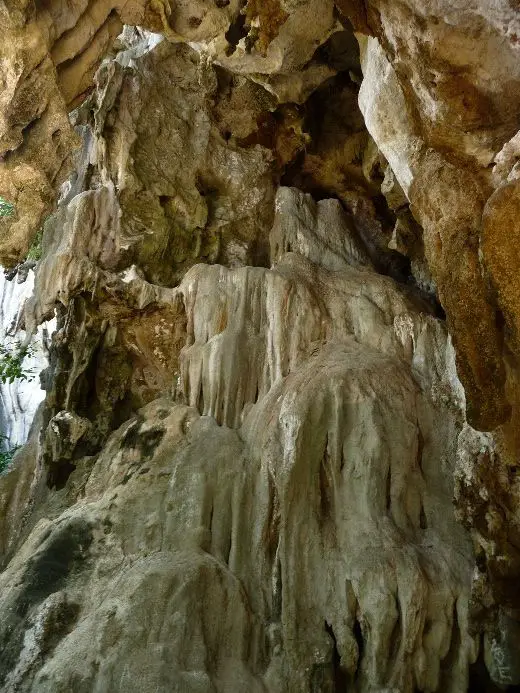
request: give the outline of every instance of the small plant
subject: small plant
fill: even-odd
[[[30,381],[34,380],[35,376],[34,370],[29,368],[25,368],[23,363],[26,357],[32,355],[33,351],[31,346],[23,346],[18,342],[13,345],[0,345],[0,381],[4,384],[8,382],[12,383],[17,379],[24,381]]]
[[[26,257],[27,260],[38,261],[41,259],[42,253],[42,246],[43,228],[41,228],[35,237]]]
[[[12,462],[14,456],[17,451],[21,446],[15,446],[10,448],[6,446],[6,449],[0,451],[0,474],[6,471]],[[7,435],[0,434],[0,445],[7,445],[9,440]]]
[[[0,197],[0,217],[6,217],[13,216],[14,212],[15,212],[15,208],[13,204],[5,200],[4,198]]]

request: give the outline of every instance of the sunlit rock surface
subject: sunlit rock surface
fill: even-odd
[[[6,437],[5,446],[11,448],[25,443],[36,411],[45,394],[41,387],[39,375],[48,365],[46,352],[53,328],[52,324],[45,324],[31,340],[28,353],[21,366],[28,380],[16,378],[12,382],[0,383],[0,433]],[[0,344],[16,352],[20,345],[24,345],[26,334],[21,325],[25,303],[32,293],[34,286],[34,271],[30,269],[18,271],[12,279],[7,279],[3,271],[0,271]]]

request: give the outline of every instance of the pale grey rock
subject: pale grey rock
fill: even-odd
[[[342,233],[349,228],[334,201],[316,202],[296,190],[280,189],[272,240],[277,255],[272,268],[195,265],[177,288],[153,287],[135,271],[118,275],[99,269],[96,281],[111,291],[122,291],[130,305],[184,306],[186,328],[179,355],[180,382],[169,397],[156,399],[117,429],[96,458],[79,461],[60,497],[69,499],[60,508],[51,493],[38,510],[39,520],[0,577],[0,613],[5,649],[3,671],[8,691],[208,692],[237,693],[242,690],[296,693],[332,690],[338,680],[351,691],[462,691],[467,689],[469,666],[477,657],[478,641],[469,634],[468,605],[473,565],[469,536],[455,520],[452,503],[457,434],[463,421],[461,391],[454,372],[453,350],[444,326],[405,297],[394,281],[373,272],[355,241]],[[51,560],[55,568],[41,584],[38,577]],[[52,643],[45,641],[45,623],[62,623],[51,628]],[[77,421],[70,413],[56,418]]]
[[[51,419],[47,428],[46,433],[45,443],[54,459],[69,459],[71,458],[78,443],[91,426],[91,422],[87,419],[80,417],[73,413],[65,411],[60,411]]]
[[[48,342],[54,328],[53,322],[49,322],[39,327],[37,332],[30,341],[30,350],[23,363],[23,370],[29,374],[29,380],[16,379],[11,383],[0,383],[0,433],[7,437],[6,445],[11,448],[25,443],[36,411],[43,399],[45,394],[40,385],[39,373],[48,366],[47,354]],[[34,270],[30,269],[24,278],[22,271],[18,271],[12,279],[8,280],[3,271],[0,271],[0,344],[15,349],[26,342],[26,332],[21,326],[26,302],[32,294],[34,286]]]
[[[356,233],[353,223],[348,219],[339,200],[327,199],[314,203],[311,196],[295,189],[280,187],[277,192],[275,200],[275,219],[271,234],[271,260],[277,262],[286,252],[295,252],[330,270],[344,269],[348,265],[371,268],[372,264]]]
[[[359,91],[359,104],[368,130],[386,159],[404,192],[408,193],[414,177],[414,166],[424,150],[424,144],[418,132],[403,90],[393,67],[387,58],[377,38],[373,37],[360,37],[361,63],[364,77]]]
[[[520,177],[520,132],[517,132],[509,141],[505,143],[500,151],[496,155],[494,161],[493,174],[493,182],[497,188],[504,184],[514,181]]]

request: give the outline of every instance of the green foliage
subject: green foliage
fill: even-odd
[[[32,244],[27,254],[27,260],[38,261],[41,259],[42,253],[42,246],[43,228],[41,228],[34,239]]]
[[[5,449],[7,450],[0,451],[0,474],[6,471],[9,466],[12,462],[15,452],[22,446],[17,446],[10,448]],[[8,441],[8,437],[0,433],[0,444],[3,443],[4,444]]]
[[[34,380],[35,376],[33,369],[24,367],[23,363],[26,357],[32,355],[32,346],[22,346],[19,341],[14,344],[10,345],[0,345],[0,381],[4,384],[7,382],[12,383],[17,379],[24,381],[30,381]]]
[[[0,197],[0,218],[5,217],[14,216],[15,208],[13,204],[5,200],[4,198]]]
[[[30,346],[23,347],[19,341],[8,345],[4,344],[0,346],[0,381],[4,384],[8,382],[12,383],[17,379],[24,381],[32,381],[35,377],[34,370],[24,366],[24,361],[26,357],[32,355],[34,349]],[[8,437],[0,433],[0,448],[6,448],[0,451],[0,474],[6,471],[11,463],[16,452],[20,446],[8,447]]]

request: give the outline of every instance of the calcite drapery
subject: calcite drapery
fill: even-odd
[[[78,461],[67,488],[82,497],[53,520],[41,519],[2,576],[2,609],[11,614],[3,631],[7,688],[21,686],[28,690],[226,690],[331,691],[338,681],[356,690],[465,690],[478,645],[468,633],[468,602],[472,561],[468,538],[454,520],[451,488],[462,401],[453,372],[453,353],[443,325],[404,296],[392,280],[376,274],[352,237],[336,201],[315,202],[297,190],[279,189],[272,242],[276,261],[272,269],[195,265],[176,289],[158,289],[139,277],[111,277],[145,304],[183,305],[186,316],[185,343],[179,351],[179,391],[191,408],[159,398],[121,426],[93,465],[88,457]],[[62,545],[67,561],[48,585],[34,590],[28,573],[55,556]],[[57,640],[50,653],[45,633],[50,631]],[[20,642],[23,631],[32,645]],[[62,633],[51,624],[64,622]],[[56,254],[46,262],[62,262]]]
[[[30,690],[131,686],[137,670],[142,686],[229,690],[247,686],[293,690],[465,690],[478,643],[469,633],[485,633],[482,660],[499,685],[519,682],[514,664],[518,608],[516,465],[517,443],[515,249],[513,244],[517,190],[518,12],[509,2],[334,2],[189,1],[112,4],[6,3],[0,8],[3,91],[0,97],[0,194],[15,204],[15,215],[2,219],[1,257],[8,263],[21,259],[70,168],[70,155],[81,138],[83,145],[56,216],[48,221],[35,296],[25,318],[29,329],[58,312],[39,455],[35,438],[1,489],[6,516],[25,520],[3,534],[6,625],[5,686]],[[467,620],[472,559],[466,535],[451,514],[452,480],[464,398],[456,379],[452,353],[432,295],[435,289],[448,318],[471,424],[496,431],[482,438],[466,426],[459,439],[456,501],[461,519],[477,541],[470,628]],[[98,609],[106,588],[122,597],[114,613],[152,613],[146,663],[135,653],[146,646]],[[181,594],[166,577],[155,612],[144,595],[145,576],[176,572],[192,575]],[[212,602],[190,635],[162,617],[190,609],[197,593]],[[150,487],[134,478],[134,465],[159,470]],[[40,572],[61,554],[54,581],[40,585]],[[362,78],[353,54],[351,26],[360,32]],[[105,621],[106,641],[96,644],[88,628]],[[148,27],[155,35],[128,28],[116,42],[122,22]],[[77,670],[69,657],[83,645],[86,657]],[[312,189],[316,202],[278,183]],[[165,511],[149,520],[145,497]],[[187,556],[176,532],[180,526],[191,543]],[[75,136],[66,114],[88,97],[74,115]],[[360,104],[368,134],[354,102],[360,80]],[[168,420],[169,435],[161,433],[160,416]],[[230,600],[237,612],[220,610]]]

